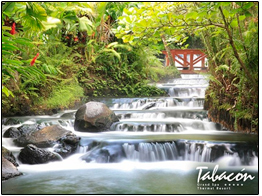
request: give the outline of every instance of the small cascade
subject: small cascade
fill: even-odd
[[[196,74],[183,74],[182,73],[181,78],[173,80],[174,81],[164,84],[162,84],[158,86],[159,88],[167,91],[170,97],[197,97],[204,98],[205,96],[205,90],[208,86],[208,81],[205,76],[203,76]]]
[[[160,123],[162,124],[152,123],[143,123],[139,124],[130,122],[131,123],[122,123],[116,124],[114,130],[118,131],[129,132],[181,132],[185,130],[182,124],[178,123],[168,124]]]
[[[180,86],[170,87],[168,91],[170,97],[204,97],[205,95],[205,91],[207,86],[206,85],[204,86]]]
[[[139,143],[137,147],[133,144],[129,144],[127,143],[123,144],[123,146],[126,156],[128,160],[138,161],[147,162],[162,161],[173,160],[177,160],[179,156],[174,142],[170,143],[159,143],[155,142],[157,143]]]
[[[193,79],[197,78],[206,79],[206,76],[198,74],[181,74],[181,78],[184,79]]]
[[[172,99],[166,98],[168,99],[158,98],[154,98],[156,99],[150,98],[139,98],[134,100],[132,99],[126,99],[125,102],[114,103],[114,105],[110,108],[113,110],[128,110],[132,109],[141,110],[145,110],[149,109],[153,107],[166,107],[175,106],[174,100]]]
[[[203,76],[194,74],[190,75],[182,75],[182,78],[176,79],[169,83],[160,85],[160,88],[162,88],[169,92],[170,97],[162,98],[145,98],[121,99],[119,100],[115,99],[111,108],[118,116],[121,122],[114,124],[110,129],[114,131],[131,132],[169,132],[173,133],[185,131],[200,130],[206,131],[211,130],[222,130],[222,128],[218,128],[215,123],[209,122],[207,116],[207,112],[203,110],[204,102],[205,90],[208,84],[208,80]]]
[[[82,145],[79,146],[77,151],[79,152],[77,153],[82,153],[80,154],[88,152],[89,147],[87,146],[80,146]]]
[[[82,159],[88,162],[97,162],[101,163],[114,162],[118,162],[126,160],[133,161],[146,162],[169,161],[183,161],[204,162],[208,162],[219,163],[223,162],[232,166],[249,165],[256,165],[258,157],[258,150],[255,143],[250,143],[244,146],[239,143],[226,143],[212,142],[188,140],[175,140],[177,141],[155,142],[140,142],[106,143],[99,143],[84,155]],[[82,151],[85,148],[81,147]]]
[[[171,82],[167,83],[167,85],[196,85],[194,84],[203,85],[208,85],[208,81],[207,79],[203,77],[204,78],[187,78],[179,79],[175,79]]]

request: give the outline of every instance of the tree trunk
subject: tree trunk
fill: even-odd
[[[165,37],[166,36],[162,34],[161,37],[164,44],[165,50],[167,51],[169,62],[171,66],[175,66],[175,63],[171,53],[171,51],[168,45],[167,44]]]

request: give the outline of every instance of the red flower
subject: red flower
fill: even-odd
[[[78,41],[78,37],[74,37],[74,41],[77,42]]]
[[[37,53],[37,54],[32,60],[30,63],[31,66],[33,66],[35,62],[35,61],[39,55],[39,53]]]
[[[15,29],[15,21],[12,25],[12,27],[10,32],[13,36],[16,32]]]
[[[67,39],[69,39],[69,36],[64,37]]]

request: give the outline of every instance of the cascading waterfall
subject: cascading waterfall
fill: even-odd
[[[190,170],[195,171],[196,166],[205,164],[212,165],[218,164],[220,166],[226,168],[243,167],[257,167],[258,163],[258,142],[256,136],[230,132],[219,124],[210,121],[207,115],[207,111],[203,110],[205,92],[208,82],[205,76],[194,74],[182,74],[180,78],[164,84],[158,84],[157,86],[169,93],[169,97],[139,98],[118,98],[98,99],[97,101],[103,102],[111,108],[119,118],[119,122],[114,123],[107,132],[95,133],[90,133],[78,132],[74,130],[74,117],[76,110],[69,110],[59,114],[51,116],[34,116],[16,117],[21,123],[16,125],[3,125],[2,137],[4,133],[8,128],[13,127],[19,128],[26,124],[37,124],[43,127],[57,124],[81,137],[80,143],[75,154],[59,162],[55,162],[39,165],[28,165],[20,163],[18,169],[24,172],[41,171],[75,171],[61,184],[66,185],[71,183],[72,177],[77,180],[79,176],[85,181],[90,178],[90,175],[94,178],[99,174],[103,175],[99,178],[89,183],[98,185],[105,178],[108,171],[114,172],[109,181],[116,180],[114,176],[119,176],[123,177],[123,182],[129,182],[125,176],[133,175],[133,172],[140,171],[134,175],[144,177],[142,173],[146,171],[151,172],[155,171],[160,172],[155,176],[162,175],[161,171],[168,169],[169,172],[164,172],[165,177],[170,172],[169,178],[164,177],[165,181],[165,185],[168,178],[173,179],[174,177],[183,179],[188,173],[181,174],[181,172]],[[2,138],[2,144],[4,146],[13,152],[16,158],[22,147],[16,147],[11,138]],[[95,171],[91,174],[87,174],[88,178],[83,177],[85,172],[81,172],[83,169],[91,172],[92,167]],[[101,187],[94,186],[95,188],[90,193],[98,193],[97,190],[102,190]],[[175,187],[175,192],[178,188],[174,183],[168,187]],[[122,175],[121,171],[126,169],[128,173]],[[107,187],[112,186],[105,181]],[[45,183],[50,181],[44,178]],[[55,176],[60,174],[51,173]],[[147,177],[144,180],[152,179]],[[77,170],[81,171],[77,175]],[[151,180],[148,184],[152,184]],[[195,189],[191,193],[195,193]]]
[[[196,141],[188,140],[175,140],[177,141],[161,142],[128,142],[108,144],[101,143],[96,146],[89,152],[85,146],[82,146],[79,150],[79,152],[88,152],[88,160],[88,162],[96,162],[97,160],[101,161],[98,155],[100,149],[104,152],[105,150],[109,152],[106,159],[104,159],[105,163],[108,162],[118,155],[119,157],[118,161],[123,160],[137,161],[144,162],[167,161],[183,161],[206,162],[211,162],[216,163],[221,162],[221,160],[227,161],[229,165],[233,166],[248,165],[254,165],[254,162],[257,161],[257,154],[254,149],[256,149],[256,144],[251,143],[247,146],[241,146],[241,144],[236,144],[216,142]],[[101,146],[98,148],[96,147]]]

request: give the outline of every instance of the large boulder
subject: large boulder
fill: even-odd
[[[19,164],[17,163],[15,158],[11,151],[10,151],[4,147],[2,145],[2,156],[9,161],[15,166],[19,166]]]
[[[72,133],[72,132],[65,129],[58,125],[51,125],[53,126],[48,126],[43,128],[43,129],[28,133],[28,134],[23,135],[13,141],[19,146],[24,147],[29,144],[32,144],[36,146],[41,148],[52,147],[56,144],[57,144],[57,141],[67,135]]]
[[[16,166],[15,166],[3,156],[2,157],[2,181],[17,176],[18,176],[23,174],[17,170]]]
[[[21,134],[22,135],[29,134],[29,133],[37,131],[42,129],[46,126],[43,124],[23,124],[23,125],[17,128]]]
[[[18,165],[15,158],[12,153],[7,149],[2,146],[2,180],[6,180],[13,177],[17,176],[22,175],[22,173],[18,171],[17,167]]]
[[[46,163],[52,161],[58,161],[63,159],[57,154],[44,149],[38,148],[35,146],[31,144],[30,144],[28,145],[20,151],[18,158],[22,163],[29,164],[39,164]]]
[[[87,132],[99,132],[108,130],[113,123],[118,121],[118,119],[113,111],[108,108],[104,103],[96,102],[88,102],[80,107],[77,111],[75,115],[75,119],[74,128],[76,131]]]
[[[4,132],[3,137],[6,138],[17,138],[21,136],[21,132],[15,127],[11,127],[9,128]]]

